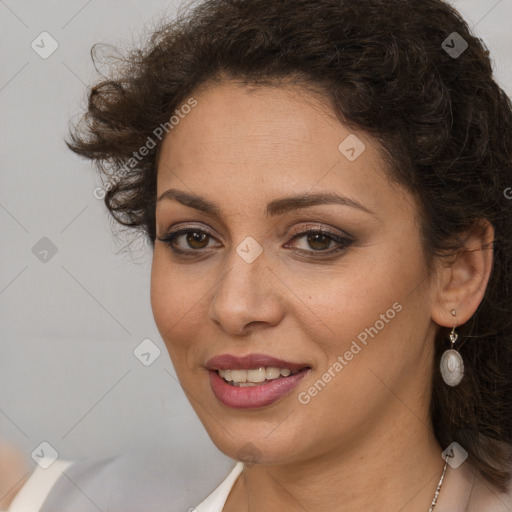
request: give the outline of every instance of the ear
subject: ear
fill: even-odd
[[[439,258],[437,273],[437,285],[432,306],[432,320],[439,325],[447,327],[457,326],[465,323],[472,317],[482,300],[491,274],[493,263],[493,251],[494,229],[490,222],[485,219],[479,219],[461,236],[464,245],[451,259]],[[455,309],[456,317],[450,312]]]

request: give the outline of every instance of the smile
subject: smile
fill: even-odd
[[[245,387],[255,386],[267,383],[278,378],[286,378],[299,372],[299,370],[291,370],[287,368],[267,367],[263,367],[263,366],[255,369],[238,369],[218,370],[219,375],[227,382],[234,386]]]
[[[289,394],[306,375],[312,371],[310,366],[306,363],[294,363],[263,354],[251,354],[241,357],[225,354],[210,359],[205,365],[209,375],[211,388],[214,395],[221,404],[230,408],[239,409],[245,409],[265,407],[279,400]]]

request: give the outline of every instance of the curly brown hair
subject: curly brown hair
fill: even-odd
[[[425,254],[429,267],[435,258],[457,253],[462,247],[461,234],[478,219],[488,219],[495,231],[493,271],[483,300],[472,319],[460,327],[461,351],[466,367],[463,383],[453,389],[445,385],[437,369],[432,382],[431,415],[435,434],[442,447],[456,440],[469,454],[469,462],[498,490],[505,493],[512,473],[512,204],[505,192],[512,186],[512,104],[493,78],[492,65],[485,44],[473,34],[458,12],[441,0],[218,0],[205,0],[154,30],[142,48],[132,50],[112,68],[112,73],[90,88],[88,109],[72,130],[67,144],[73,152],[93,160],[108,183],[105,203],[112,216],[122,225],[143,231],[154,247],[157,162],[162,139],[154,129],[160,126],[170,130],[169,120],[199,87],[220,79],[235,79],[247,84],[295,83],[321,92],[340,121],[370,134],[380,143],[389,167],[389,177],[407,188],[419,201]],[[446,346],[448,330],[442,327],[436,337],[436,367]],[[450,52],[456,41],[461,46],[460,54]],[[141,147],[146,147],[144,158],[139,158]]]

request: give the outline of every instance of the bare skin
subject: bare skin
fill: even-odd
[[[4,441],[0,441],[0,509],[7,509],[30,475],[29,467],[21,450],[11,444]]]
[[[219,205],[218,217],[171,199],[158,200],[156,212],[157,238],[184,227],[209,234],[203,241],[182,235],[174,244],[190,256],[175,255],[168,244],[157,239],[154,250],[151,285],[151,300],[155,321],[168,350],[183,388],[216,447],[235,460],[249,443],[255,447],[254,464],[248,464],[229,496],[223,512],[307,510],[427,512],[444,465],[428,414],[433,366],[433,342],[437,329],[465,323],[475,312],[483,296],[492,265],[492,250],[479,250],[494,237],[491,225],[467,233],[467,251],[448,262],[437,261],[434,273],[428,273],[417,221],[418,207],[413,196],[387,178],[385,165],[375,141],[365,133],[355,132],[337,121],[318,97],[298,87],[250,87],[230,82],[208,85],[192,94],[199,103],[164,139],[158,167],[157,197],[171,188],[201,196]],[[268,354],[291,362],[306,362],[312,369],[295,390],[269,406],[246,410],[234,409],[221,404],[213,395],[205,362],[217,354],[228,353],[240,356],[254,352]],[[266,204],[279,197],[320,193],[337,193],[358,202],[364,209],[348,205],[322,204],[267,217]],[[298,401],[350,346],[371,325],[379,330],[324,388],[306,403]],[[295,234],[312,228],[328,230],[330,234],[353,239],[341,251],[325,255],[340,243]],[[251,264],[242,259],[235,249],[250,235],[264,250]],[[365,144],[365,150],[352,162],[337,148],[352,133]],[[443,492],[435,511],[443,511]],[[394,303],[402,307],[389,319]],[[446,488],[456,479],[447,475]]]

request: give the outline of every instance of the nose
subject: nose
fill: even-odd
[[[237,336],[243,336],[257,328],[264,328],[277,325],[282,319],[284,315],[284,302],[280,296],[280,282],[273,273],[264,252],[255,260],[249,263],[244,260],[234,249],[227,263],[227,270],[223,275],[218,284],[210,308],[210,319],[227,333]]]

